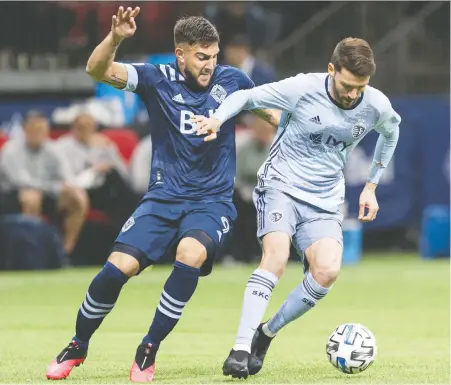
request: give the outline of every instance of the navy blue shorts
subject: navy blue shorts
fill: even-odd
[[[207,235],[207,242],[199,239],[203,245],[209,244],[214,247],[207,247],[207,260],[201,270],[201,275],[209,275],[214,261],[231,235],[232,227],[237,215],[233,202],[213,202],[209,203],[188,201],[163,200],[152,198],[144,198],[140,203],[132,215],[123,226],[113,246],[113,251],[120,251],[131,255],[139,261],[142,269],[159,261],[167,255],[174,256],[179,241],[191,230],[199,230]]]

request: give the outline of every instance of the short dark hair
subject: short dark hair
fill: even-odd
[[[189,17],[183,17],[176,22],[174,29],[174,43],[176,46],[183,43],[189,44],[190,46],[198,43],[205,44],[210,44],[215,42],[219,43],[220,39],[217,31],[213,24],[205,18],[200,16],[191,16]]]
[[[331,62],[334,66],[336,71],[340,72],[342,68],[345,68],[353,74],[354,76],[365,77],[374,75],[376,68],[373,52],[369,44],[365,40],[358,38],[353,38],[349,37],[340,41],[335,48],[331,58]]]

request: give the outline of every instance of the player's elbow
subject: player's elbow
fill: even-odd
[[[88,62],[85,69],[88,75],[92,78],[97,81],[100,81],[101,79],[101,78],[98,74],[93,66]]]
[[[105,70],[104,66],[100,66],[90,59],[88,61],[85,69],[88,75],[96,81],[97,81],[101,82],[105,77],[105,75],[108,71],[108,69]]]

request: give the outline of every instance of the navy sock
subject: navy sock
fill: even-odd
[[[143,344],[151,343],[157,349],[159,345],[174,328],[181,316],[184,307],[195,291],[199,279],[200,269],[191,267],[178,261],[174,262],[174,269],[166,282],[152,323],[147,334],[142,341]]]
[[[93,280],[90,285],[84,301],[81,306],[78,312],[76,324],[76,334],[73,339],[82,347],[87,348],[90,339],[105,317],[111,312],[124,284],[128,281],[129,277],[111,263],[107,262],[97,276]]]

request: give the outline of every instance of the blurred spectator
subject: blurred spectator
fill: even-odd
[[[150,176],[151,166],[152,144],[151,135],[147,135],[141,140],[134,150],[133,153],[130,164],[131,179],[134,190],[137,194],[142,195],[147,192]]]
[[[82,112],[75,119],[73,123],[71,133],[58,139],[56,145],[61,154],[65,157],[69,164],[71,172],[77,185],[86,189],[89,195],[91,207],[110,213],[115,220],[123,222],[135,203],[132,190],[128,187],[129,181],[128,169],[114,142],[102,133],[97,132],[97,123],[91,115]]]
[[[224,47],[224,58],[226,63],[240,69],[248,75],[255,84],[257,86],[273,82],[276,80],[275,72],[273,68],[266,64],[264,64],[259,61],[253,56],[249,42],[245,35],[235,35]]]
[[[274,138],[276,129],[271,125],[252,115],[247,115],[246,118],[250,130],[249,134],[244,133],[245,137],[237,140],[237,168],[235,186],[235,203],[239,214],[235,229],[235,241],[233,247],[232,254],[241,261],[249,262],[259,256],[260,248],[256,238],[256,211],[253,203],[252,196],[253,191],[257,183],[257,172],[260,167],[265,161],[269,154],[269,149]]]
[[[71,253],[76,244],[80,232],[83,225],[88,207],[88,200],[84,190],[70,185],[70,172],[64,158],[60,156],[54,145],[49,139],[49,125],[47,119],[41,114],[37,112],[30,112],[25,120],[24,129],[25,135],[24,140],[18,139],[8,141],[2,149],[0,158],[1,188],[1,213],[5,214],[20,213],[37,217],[46,216],[54,219],[59,214],[63,215],[64,246],[67,253]]]
[[[278,13],[269,11],[254,2],[245,2],[240,1],[236,2],[209,2],[206,7],[206,17],[217,27],[220,32],[222,44],[227,44],[235,34],[243,34],[248,38],[253,49],[257,50],[269,47],[275,42],[278,37],[281,24],[281,18]]]

